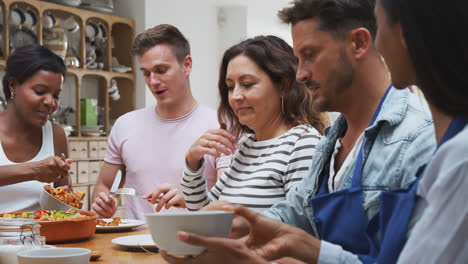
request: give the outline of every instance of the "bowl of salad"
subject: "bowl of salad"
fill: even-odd
[[[74,208],[66,210],[59,209],[57,210],[42,210],[27,212],[20,212],[4,213],[0,214],[0,219],[24,218],[37,220],[40,225],[40,234],[46,238],[46,243],[56,243],[71,242],[86,239],[90,237],[95,233],[96,229],[95,222],[98,216],[93,212],[78,210]]]

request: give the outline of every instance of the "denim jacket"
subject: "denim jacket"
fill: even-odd
[[[429,161],[436,146],[436,142],[434,134],[434,129],[427,105],[420,97],[410,93],[408,89],[400,90],[392,88],[384,102],[375,123],[364,131],[365,142],[363,148],[364,165],[362,178],[363,198],[363,207],[369,221],[379,210],[379,199],[381,191],[396,188],[406,187],[414,181],[418,168]],[[308,200],[314,196],[318,190],[319,176],[325,166],[329,166],[328,161],[333,152],[336,140],[345,133],[347,126],[345,118],[341,115],[332,126],[326,129],[325,134],[316,147],[309,174],[287,194],[287,199],[275,205],[268,210],[263,212],[264,215],[291,225],[301,228],[319,239],[313,220],[314,214],[312,210],[308,205]],[[350,188],[354,170],[354,164],[345,174],[344,182],[340,189]],[[326,263],[338,263],[335,255],[330,262],[322,258],[322,253],[327,255],[323,246],[326,242],[321,245],[319,262]],[[336,250],[339,244],[332,248]]]

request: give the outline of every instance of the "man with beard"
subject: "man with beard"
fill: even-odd
[[[299,60],[296,78],[305,83],[313,96],[315,105],[321,111],[334,111],[342,113],[333,125],[325,130],[325,134],[316,147],[308,177],[289,191],[286,201],[278,203],[268,210],[263,212],[265,216],[302,229],[316,238],[315,247],[306,247],[302,250],[316,257],[307,263],[338,263],[341,249],[358,254],[374,255],[377,251],[376,235],[368,235],[368,230],[376,230],[380,227],[374,217],[380,210],[379,197],[383,190],[406,187],[414,181],[419,168],[428,162],[436,145],[431,117],[425,103],[407,89],[397,90],[391,86],[389,71],[373,43],[376,27],[373,11],[374,0],[295,0],[292,7],[281,10],[278,15],[285,23],[292,24],[292,34],[294,51]],[[232,236],[250,235],[248,240],[222,240],[185,233],[180,234],[181,240],[194,245],[202,245],[209,250],[197,258],[203,263],[211,263],[231,249],[237,256],[242,255],[248,260],[253,252],[268,260],[288,255],[288,247],[302,247],[308,243],[293,243],[285,237],[281,238],[280,224],[276,230],[270,229],[269,220],[258,216],[252,217],[253,213],[241,208],[236,213],[248,217],[250,224],[238,217],[234,223]],[[172,263],[187,263],[176,259],[163,254]]]
[[[333,126],[329,128],[317,147],[318,154],[314,155],[309,177],[288,194],[288,200],[271,208],[265,215],[291,225],[299,227],[321,239],[320,254],[338,256],[329,252],[341,247],[357,254],[368,254],[376,249],[374,237],[368,237],[366,229],[378,229],[378,223],[372,220],[380,209],[379,201],[380,193],[385,190],[406,187],[414,181],[419,168],[428,162],[436,145],[431,117],[421,99],[407,89],[399,90],[393,88],[387,67],[373,44],[376,28],[374,13],[374,1],[364,0],[349,1],[343,0],[296,0],[291,7],[283,9],[278,15],[286,23],[292,24],[293,47],[299,62],[296,78],[307,84],[320,111],[334,111],[342,113]]]

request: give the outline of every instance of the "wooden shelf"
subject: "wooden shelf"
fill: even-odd
[[[67,71],[79,77],[86,76],[94,75],[95,76],[99,76],[109,80],[113,78],[123,78],[128,79],[134,81],[136,76],[132,73],[122,73],[110,71],[100,70],[91,69],[87,69],[71,67],[67,67]]]
[[[107,140],[107,136],[92,137],[88,136],[69,136],[68,139],[68,141],[102,141]]]
[[[107,34],[107,40],[103,46],[101,52],[105,70],[88,69],[82,65],[80,68],[67,67],[68,73],[76,77],[75,84],[76,89],[74,95],[76,97],[75,104],[75,126],[79,135],[81,131],[80,118],[80,100],[83,95],[83,84],[89,85],[82,79],[95,77],[98,79],[97,86],[99,106],[104,107],[104,116],[102,121],[104,125],[104,131],[109,135],[109,120],[117,117],[136,108],[135,75],[134,60],[130,53],[130,50],[135,33],[135,24],[133,20],[108,14],[36,0],[0,0],[0,5],[2,6],[4,31],[3,34],[3,51],[5,59],[10,51],[10,36],[8,22],[8,15],[13,8],[27,9],[37,13],[37,23],[36,30],[39,44],[43,44],[43,30],[41,21],[44,16],[50,14],[54,15],[56,19],[65,19],[70,16],[74,16],[80,28],[79,54],[78,57],[81,62],[86,61],[86,49],[85,30],[86,26],[89,21],[98,22],[105,30]],[[125,96],[126,100],[120,100],[116,102],[110,102],[107,90],[113,78],[117,79],[119,89]],[[112,57],[116,57],[121,64],[126,65],[132,68],[132,72],[128,73],[122,73],[111,71]],[[4,59],[0,59],[0,69],[5,67],[6,63]],[[112,39],[117,39],[120,41],[114,41],[114,45],[112,45]]]

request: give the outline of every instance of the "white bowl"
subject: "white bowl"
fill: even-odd
[[[40,249],[35,249],[22,251],[17,254],[19,264],[88,264],[90,259],[91,250],[83,248],[42,248]]]
[[[65,211],[73,207],[59,200],[52,195],[43,188],[43,189],[40,195],[40,205],[41,209],[48,210],[57,210],[61,209]]]
[[[202,253],[206,248],[188,245],[177,238],[177,231],[184,231],[206,236],[227,237],[231,230],[232,220],[234,215],[233,212],[217,211],[197,211],[195,212],[176,212],[154,213],[145,214],[148,226],[152,235],[153,239],[160,249],[167,251],[168,254],[183,255],[196,255]]]

